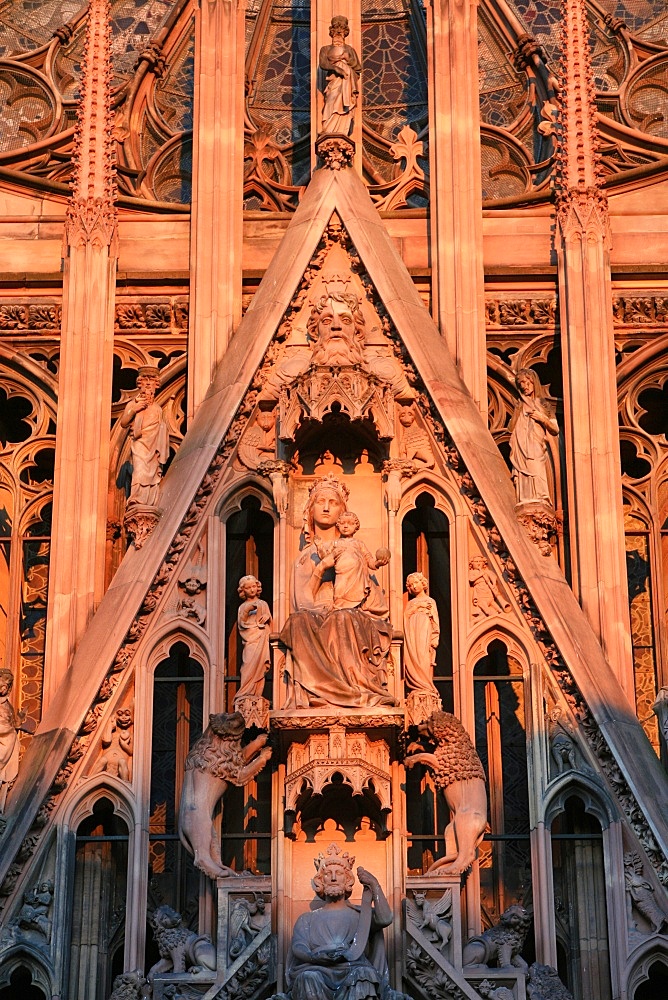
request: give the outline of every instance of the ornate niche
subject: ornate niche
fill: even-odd
[[[292,742],[288,750],[285,795],[286,829],[293,833],[293,824],[298,813],[302,811],[311,797],[322,797],[326,789],[346,786],[358,801],[360,816],[373,814],[377,823],[382,823],[381,832],[386,833],[385,820],[391,808],[390,750],[385,740],[371,740],[365,733],[349,731],[342,725],[331,728],[327,734],[315,734],[308,737],[305,743]]]

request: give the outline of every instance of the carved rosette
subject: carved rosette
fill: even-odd
[[[162,515],[162,510],[148,505],[133,504],[128,506],[123,521],[123,525],[128,536],[132,537],[135,549],[139,550],[153,531]]]
[[[352,166],[355,150],[355,144],[352,139],[344,135],[323,134],[316,140],[315,147],[316,153],[320,159],[324,168],[334,170],[338,170]]]
[[[515,505],[515,511],[518,522],[525,528],[532,542],[538,546],[539,550],[543,556],[550,556],[557,542],[558,535],[562,529],[562,522],[560,517],[550,505],[539,502],[528,502]]]
[[[372,741],[363,733],[349,733],[339,724],[332,728],[328,734],[310,736],[305,744],[292,743],[288,752],[285,791],[285,807],[288,812],[296,811],[298,798],[305,783],[314,794],[322,794],[324,788],[330,784],[335,774],[342,776],[345,784],[352,788],[353,795],[362,795],[371,782],[380,802],[381,811],[389,812],[391,808],[390,750],[385,740]]]
[[[338,411],[348,416],[351,421],[371,418],[382,441],[394,437],[394,400],[391,384],[354,365],[336,366],[312,366],[281,390],[279,401],[279,435],[282,440],[292,440],[299,425],[305,420],[314,420],[321,423],[326,416]]]

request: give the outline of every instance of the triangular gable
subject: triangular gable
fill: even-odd
[[[641,805],[661,850],[668,858],[668,785],[664,773],[605,658],[593,632],[555,560],[542,557],[514,516],[515,497],[506,465],[453,362],[446,345],[424,305],[361,179],[350,169],[335,171],[317,169],[276,253],[163,482],[160,504],[164,514],[141,551],[130,548],[78,647],[64,681],[49,706],[23,760],[11,801],[19,805],[8,818],[0,867],[1,880],[23,841],[133,622],[150,595],[155,578],[228,431],[334,211],[338,213],[457,450],[565,664],[610,748],[612,766],[618,766]]]

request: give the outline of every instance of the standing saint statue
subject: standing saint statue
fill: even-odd
[[[162,476],[162,468],[169,456],[169,435],[162,408],[154,399],[159,382],[159,368],[151,366],[139,367],[137,378],[138,395],[128,402],[120,419],[121,427],[130,427],[132,466],[131,487],[127,505],[153,506],[157,504],[158,490]]]
[[[18,775],[19,763],[19,743],[17,731],[23,718],[20,712],[18,718],[9,699],[14,679],[11,670],[4,668],[0,670],[0,814],[4,812],[9,787]]]
[[[336,134],[348,136],[352,133],[354,111],[359,91],[359,74],[362,68],[360,60],[354,49],[344,42],[349,33],[348,19],[342,16],[336,16],[332,18],[329,32],[332,44],[321,47],[319,55],[319,67],[326,75],[326,83],[323,89],[324,103],[322,114],[321,134]]]
[[[240,685],[234,700],[235,711],[241,711],[240,703],[247,698],[258,698],[262,696],[265,676],[270,667],[270,657],[269,636],[272,618],[269,606],[260,596],[262,589],[261,583],[253,575],[246,575],[239,580],[238,593],[243,601],[238,610],[237,624],[243,648],[240,675]]]
[[[285,708],[305,708],[311,706],[371,707],[396,704],[387,689],[387,666],[392,634],[385,595],[365,560],[364,586],[359,588],[360,574],[355,572],[336,574],[336,553],[332,559],[334,544],[343,537],[337,523],[347,510],[348,488],[332,475],[316,481],[311,487],[304,514],[306,543],[293,564],[291,582],[291,614],[279,637],[291,653],[288,665],[289,698]],[[377,550],[376,565],[387,562],[389,555],[385,550]],[[352,547],[344,557],[344,566],[352,555],[358,562],[360,549],[353,553]]]
[[[380,1000],[404,1000],[404,995],[391,990],[382,930],[393,922],[393,913],[376,877],[361,867],[357,867],[357,876],[363,887],[361,906],[349,903],[355,881],[353,867],[355,859],[333,843],[325,853],[315,860],[316,872],[312,884],[318,898],[311,905],[311,911],[300,915],[295,924],[286,972],[289,993],[278,995],[284,1000],[358,1000],[362,998],[376,998]]]
[[[555,418],[553,401],[543,394],[541,385],[537,375],[532,369],[525,368],[518,371],[515,380],[520,396],[510,420],[510,458],[518,503],[539,502],[552,506],[547,473],[548,455],[547,434],[555,436],[560,432]]]
[[[404,612],[404,668],[406,685],[408,690],[439,697],[433,681],[433,676],[440,633],[439,618],[436,603],[428,593],[428,581],[425,575],[419,572],[408,574],[405,585],[410,598]]]

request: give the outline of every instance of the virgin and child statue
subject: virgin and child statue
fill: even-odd
[[[347,507],[349,492],[346,486],[331,475],[314,482],[304,512],[304,545],[292,568],[291,589],[291,614],[281,634],[281,640],[290,651],[288,666],[289,697],[285,708],[306,708],[312,706],[334,706],[350,708],[366,708],[396,704],[387,689],[387,666],[392,634],[385,597],[374,571],[389,561],[389,551],[380,547],[374,555],[354,536],[359,527],[359,518]]]

